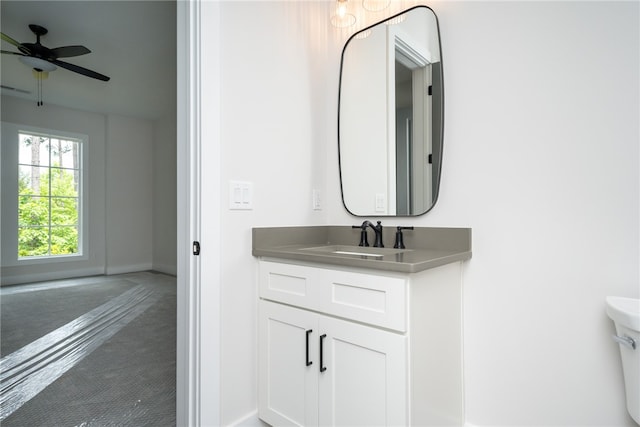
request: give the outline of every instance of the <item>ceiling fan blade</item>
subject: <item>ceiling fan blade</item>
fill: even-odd
[[[76,65],[61,61],[57,60],[51,60],[47,61],[66,69],[92,78],[104,81],[109,81],[111,78],[96,72]]]
[[[19,52],[15,52],[11,51],[1,50],[0,52],[3,54],[9,54],[21,56],[25,56],[25,55]]]
[[[67,46],[51,49],[51,51],[55,56],[56,58],[60,58],[73,57],[91,53],[91,50],[90,50],[84,46],[78,45],[72,46]]]
[[[7,35],[3,33],[0,32],[0,38],[5,41],[17,47],[20,47],[21,45],[21,44]]]

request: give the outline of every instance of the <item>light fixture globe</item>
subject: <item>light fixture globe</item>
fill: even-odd
[[[31,56],[20,56],[19,60],[26,65],[32,68],[46,72],[55,71],[57,68],[54,64],[39,58]]]
[[[365,9],[369,11],[375,12],[384,10],[386,8],[390,5],[390,0],[363,0],[362,4],[364,8]]]
[[[335,13],[331,18],[331,23],[334,27],[341,28],[345,28],[354,25],[356,21],[356,17],[354,15],[347,12],[347,4],[348,0],[337,0],[336,4]]]
[[[339,15],[335,15],[331,17],[331,24],[335,27],[340,28],[344,28],[349,27],[355,24],[356,20],[355,16],[347,13],[341,16]]]

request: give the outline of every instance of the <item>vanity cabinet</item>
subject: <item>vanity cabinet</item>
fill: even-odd
[[[259,365],[259,418],[272,425],[325,426],[435,426],[463,424],[462,382],[462,343],[460,263],[456,262],[417,273],[398,273],[262,258],[259,262]]]
[[[407,425],[404,410],[406,399],[406,380],[403,369],[406,352],[405,337],[386,331],[267,301],[260,301],[260,335],[261,375],[260,382],[265,399],[261,399],[261,414],[264,420],[273,425],[327,426],[334,425],[352,426],[357,425]]]

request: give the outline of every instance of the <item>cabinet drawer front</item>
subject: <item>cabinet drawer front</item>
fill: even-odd
[[[321,305],[320,310],[325,313],[403,332],[406,331],[406,294],[407,284],[405,278],[375,275],[342,271],[324,270],[321,289],[322,293],[320,300]]]
[[[406,332],[406,305],[407,279],[399,276],[372,274],[266,261],[260,261],[259,293],[261,298],[289,304],[352,320],[402,332]]]
[[[263,298],[295,305],[300,307],[314,309],[314,302],[317,298],[317,282],[317,275],[313,274],[313,269],[299,265],[261,261],[259,269],[259,293],[261,298]]]

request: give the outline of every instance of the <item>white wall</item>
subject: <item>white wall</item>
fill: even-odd
[[[445,150],[440,198],[432,212],[414,219],[383,219],[383,224],[409,224],[417,226],[457,226],[473,228],[473,258],[465,267],[465,374],[467,422],[474,425],[585,425],[634,426],[626,413],[618,349],[609,338],[614,329],[605,312],[604,300],[608,294],[639,298],[639,98],[639,4],[635,2],[441,2],[431,5],[440,20],[443,54],[445,93]],[[339,193],[332,191],[329,198],[331,224],[354,222],[339,206]],[[336,162],[329,161],[328,188],[338,188]]]
[[[106,196],[107,275],[126,272],[148,270],[152,268],[153,245],[153,197],[154,193],[153,176],[153,130],[151,122],[122,116],[109,115],[107,119]]]
[[[7,266],[6,259],[12,252],[11,248],[3,247],[2,285],[85,275],[124,272],[156,268],[169,273],[175,273],[175,231],[175,214],[175,122],[167,121],[155,123],[147,120],[118,116],[109,116],[64,108],[49,104],[38,108],[34,101],[2,96],[2,121],[42,128],[84,134],[89,137],[89,174],[88,178],[89,192],[89,255],[87,260],[59,263],[42,263],[23,266]],[[166,192],[163,197],[153,198],[160,186]],[[166,171],[168,175],[163,175],[153,166],[162,171]],[[2,231],[11,226],[5,222]],[[9,206],[3,199],[2,208]]]
[[[220,243],[222,256],[221,291],[221,391],[222,425],[231,424],[255,411],[257,406],[256,343],[256,321],[257,299],[255,280],[255,261],[251,254],[251,228],[255,226],[318,224],[325,223],[326,211],[312,211],[312,190],[317,189],[325,196],[326,145],[334,146],[336,136],[337,76],[338,58],[335,54],[337,48],[327,49],[334,37],[326,23],[326,3],[274,2],[224,2],[220,5],[221,27],[217,28],[203,24],[204,38],[220,33],[221,58],[220,83],[221,128],[211,132],[220,131],[222,168],[220,172],[222,196]],[[254,208],[250,211],[232,211],[228,209],[228,180],[251,181],[254,189]],[[203,103],[218,101],[210,94],[202,93]],[[216,138],[203,133],[203,145]],[[203,182],[203,197],[207,197],[207,182]],[[203,167],[207,167],[207,158],[202,158]]]
[[[155,122],[153,144],[153,246],[153,269],[169,274],[176,275],[176,260],[177,252],[176,247],[177,212],[176,149],[176,120],[159,120]]]
[[[251,250],[251,226],[320,223],[324,220],[324,212],[312,212],[311,207],[312,187],[324,191],[324,150],[314,148],[335,137],[335,129],[330,127],[334,114],[335,103],[329,107],[325,95],[336,87],[325,77],[327,29],[321,16],[315,16],[295,3],[227,3],[222,6],[222,127],[221,131],[223,168],[222,172],[223,194],[228,195],[227,183],[229,179],[252,181],[254,185],[254,209],[250,211],[223,211],[222,216],[222,318],[222,395],[223,421],[226,425],[256,409],[256,291]]]
[[[614,328],[604,313],[605,295],[639,296],[638,76],[639,72],[638,2],[439,2],[430,4],[440,19],[443,51],[445,94],[445,152],[440,200],[430,214],[412,219],[383,219],[383,225],[454,226],[474,228],[474,258],[465,265],[465,370],[467,423],[474,425],[633,425],[626,414],[617,349],[609,337]],[[203,35],[219,34],[221,39],[220,82],[222,184],[221,239],[221,367],[222,425],[228,425],[252,413],[256,407],[256,308],[255,261],[250,254],[252,226],[360,223],[362,219],[349,216],[341,205],[338,177],[336,115],[340,47],[349,34],[328,26],[330,2],[222,2],[220,28],[202,27]],[[225,210],[229,178],[254,182],[254,210],[248,211]],[[311,211],[311,188],[322,190],[324,210]],[[395,9],[410,2],[392,2]]]

